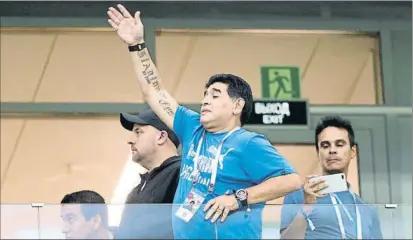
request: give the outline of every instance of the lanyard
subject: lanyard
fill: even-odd
[[[210,183],[208,188],[208,192],[209,194],[213,192],[215,186],[217,171],[218,164],[221,153],[222,147],[224,142],[231,134],[240,129],[240,127],[236,127],[226,134],[224,138],[221,141],[218,147],[215,157],[211,163],[211,176]],[[203,142],[205,135],[205,131],[204,131],[200,140],[198,144],[195,157],[193,158],[194,164],[194,169],[190,177],[193,183],[193,186],[195,186],[197,181],[200,174],[198,164],[199,166],[199,158],[201,146]]]
[[[337,202],[338,201],[340,205],[342,205],[345,212],[351,221],[354,221],[347,209],[346,207],[335,194],[330,194],[330,197],[335,209],[336,214],[341,234],[342,238],[342,239],[346,239],[346,235],[343,223],[342,218]],[[349,191],[353,197],[355,205],[356,211],[356,217],[357,235],[357,239],[362,239],[362,235],[361,216],[359,210],[357,206],[356,200],[354,192],[350,189]]]

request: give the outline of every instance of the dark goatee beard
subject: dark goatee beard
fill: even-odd
[[[324,171],[327,175],[331,175],[336,174],[343,173],[343,170],[334,169],[332,170],[325,169]]]

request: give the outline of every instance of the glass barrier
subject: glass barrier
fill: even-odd
[[[0,238],[3,239],[40,239],[39,230],[39,219],[40,213],[38,208],[33,208],[31,204],[1,204],[0,210],[1,216],[0,226],[1,231]]]
[[[262,238],[265,239],[323,239],[343,239],[338,216],[339,215],[347,239],[358,239],[357,225],[357,209],[358,210],[360,218],[362,239],[394,239],[392,226],[387,223],[392,221],[392,217],[391,212],[382,205],[357,205],[356,211],[356,205],[338,205],[339,214],[337,214],[334,205],[325,205],[319,204],[312,207],[308,205],[266,205],[263,212],[263,230]]]
[[[396,239],[412,239],[412,206],[406,205],[399,205],[396,207],[394,207],[390,205],[386,210],[390,211],[392,215],[393,235],[395,240]]]
[[[40,234],[43,239],[62,239],[66,238],[85,239],[93,239],[91,238],[106,239],[112,238],[119,239],[174,239],[174,232],[182,234],[179,238],[186,238],[201,239],[206,234],[215,238],[216,227],[214,223],[205,221],[204,215],[200,214],[194,215],[189,223],[174,217],[174,213],[179,209],[180,205],[162,204],[130,204],[126,205],[120,204],[64,204],[60,205],[44,205],[40,210]],[[190,215],[190,211],[196,207],[196,205],[190,204],[181,211],[181,217],[187,219]],[[201,226],[200,224],[192,225],[193,219],[206,224]],[[200,212],[206,205],[199,205]],[[192,231],[186,231],[189,227]],[[100,228],[98,226],[108,226]]]
[[[205,219],[204,204],[188,222],[178,219],[175,214],[180,206],[163,204],[132,204],[126,205],[109,204],[105,205],[95,204],[35,205],[1,204],[1,239],[62,239],[69,238],[86,239],[90,238],[109,239],[175,239],[179,238],[198,239],[290,239],[294,238],[319,239],[342,239],[339,222],[342,222],[346,238],[356,239],[358,234],[357,227],[357,209],[359,213],[362,239],[412,239],[412,206],[400,205],[356,205],[338,205],[337,210],[342,219],[338,221],[335,205],[318,205],[314,206],[292,205],[262,205],[231,212],[223,223],[220,218],[214,223]],[[187,205],[181,212],[180,216],[187,219],[196,205]],[[307,214],[307,218],[302,217]]]

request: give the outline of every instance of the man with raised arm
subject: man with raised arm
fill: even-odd
[[[122,5],[118,5],[118,10],[112,7],[108,9],[109,23],[116,31],[119,36],[128,46],[137,76],[139,85],[145,100],[152,109],[167,126],[174,130],[182,144],[182,160],[180,178],[174,200],[173,221],[174,235],[176,239],[219,239],[242,238],[262,239],[262,211],[266,202],[283,196],[300,188],[300,179],[291,166],[277,151],[264,136],[246,130],[241,128],[250,116],[253,102],[251,89],[248,83],[241,78],[231,74],[218,74],[211,77],[206,85],[200,114],[179,105],[165,89],[144,42],[144,30],[139,11],[133,17]]]

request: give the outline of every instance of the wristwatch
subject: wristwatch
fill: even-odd
[[[247,201],[248,196],[248,192],[244,189],[240,189],[238,190],[234,190],[234,194],[240,206],[241,207],[239,208],[248,207],[248,199]]]
[[[141,51],[142,50],[146,48],[146,45],[144,41],[143,43],[134,45],[132,46],[128,46],[129,52]]]

